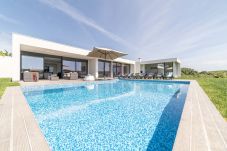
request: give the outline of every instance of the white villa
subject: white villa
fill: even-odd
[[[0,77],[10,77],[14,81],[18,81],[23,79],[23,73],[26,71],[30,71],[39,72],[39,79],[46,79],[46,75],[55,74],[62,78],[64,73],[73,72],[77,72],[79,77],[83,77],[89,74],[93,75],[96,78],[101,78],[105,76],[113,78],[114,77],[131,73],[141,73],[139,72],[148,73],[161,73],[164,75],[172,71],[173,77],[178,77],[181,75],[180,62],[177,58],[163,59],[159,60],[141,61],[136,61],[120,58],[112,60],[104,60],[100,58],[90,57],[88,55],[91,51],[71,46],[61,44],[45,40],[35,38],[19,34],[12,33],[12,57],[0,57]]]

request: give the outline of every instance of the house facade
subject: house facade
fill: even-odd
[[[95,78],[101,78],[105,76],[110,77],[114,77],[131,73],[142,72],[156,72],[156,70],[151,69],[151,67],[155,68],[155,65],[151,65],[156,63],[157,72],[164,72],[168,71],[172,71],[175,77],[180,76],[180,63],[178,59],[174,60],[172,59],[158,60],[162,62],[153,61],[143,62],[138,62],[131,60],[119,58],[112,60],[106,60],[98,58],[90,57],[88,55],[91,51],[71,46],[61,44],[49,41],[14,33],[12,35],[12,57],[0,57],[0,77],[10,77],[13,81],[17,81],[22,80],[24,71],[34,71],[39,73],[40,79],[46,79],[49,73],[55,74],[62,78],[64,73],[73,72],[77,72],[81,78],[88,74],[94,75]],[[158,68],[161,64],[165,67],[163,71]]]
[[[137,69],[136,72],[151,73],[156,74],[169,75],[167,74],[172,73],[173,77],[180,77],[181,75],[181,63],[179,59],[177,58],[170,58],[166,59],[152,60],[136,62]]]

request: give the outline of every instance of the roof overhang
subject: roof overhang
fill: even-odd
[[[181,61],[177,58],[169,58],[167,59],[161,59],[155,60],[141,61],[140,64],[150,64],[163,63],[174,62],[181,63]]]
[[[20,45],[20,51],[23,51],[36,53],[54,55],[59,56],[70,57],[74,57],[85,58],[89,59],[89,57],[87,57],[87,54],[91,51],[83,49],[67,45],[57,43],[50,41],[40,39],[22,35],[18,34],[13,34],[13,43],[18,43],[16,44]]]

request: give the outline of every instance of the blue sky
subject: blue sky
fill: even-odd
[[[18,1],[14,0],[2,0],[0,3],[0,48],[4,49],[11,50],[11,33],[15,32],[44,39],[71,45],[91,50],[93,46],[107,47],[125,52],[129,54],[126,58],[137,60],[140,56],[141,60],[158,59],[172,57],[177,57],[181,59],[183,66],[194,68],[198,70],[227,70],[227,0],[133,0],[44,0],[22,0]]]

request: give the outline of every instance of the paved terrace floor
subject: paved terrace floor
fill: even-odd
[[[222,151],[227,150],[227,122],[222,118],[220,114],[196,81],[191,81],[189,88],[188,93],[182,115],[173,149],[173,150],[178,151],[186,151],[197,150],[201,151],[206,150]],[[20,88],[21,87],[9,87],[4,94],[0,103],[0,150],[21,151],[34,151],[39,150],[46,151],[50,150],[48,145],[29,106],[26,101]],[[21,85],[35,85],[52,84],[75,83],[82,82],[82,80],[69,81],[67,80],[63,80],[59,81],[44,81],[27,83],[21,82]]]

